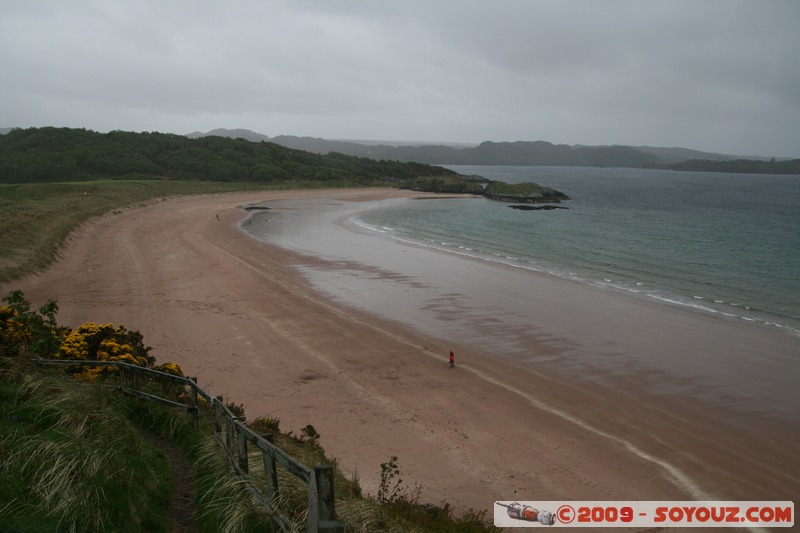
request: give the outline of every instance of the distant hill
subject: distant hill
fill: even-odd
[[[252,142],[271,141],[268,136],[245,129],[226,129],[220,128],[204,133],[198,131],[185,135],[190,138],[199,138],[209,136],[216,136],[232,138],[241,138]]]
[[[758,156],[747,157],[705,152],[683,148],[666,148],[642,146],[594,146],[555,144],[546,141],[484,142],[476,146],[445,144],[432,144],[361,142],[281,135],[273,138],[245,129],[216,129],[205,133],[195,132],[179,137],[199,140],[207,138],[226,138],[254,143],[274,144],[297,151],[326,156],[336,154],[382,162],[392,161],[430,165],[509,165],[653,168],[684,170],[754,173],[800,173],[800,160],[775,159]],[[140,169],[146,173],[154,169],[148,164],[141,164]],[[248,176],[247,172],[241,171],[235,176]],[[13,133],[14,129],[8,128],[5,133]],[[212,166],[220,168],[225,165],[220,163]]]
[[[773,158],[761,156],[749,156],[714,153],[704,152],[680,147],[667,148],[643,146],[633,147],[640,151],[654,155],[660,158],[666,163],[673,163],[692,160],[704,160],[727,161],[741,159],[764,161],[768,161]]]
[[[433,164],[510,165],[579,166],[636,166],[665,163],[660,157],[625,146],[608,146],[600,147],[557,145],[543,141],[492,142],[487,141],[473,147],[460,147],[442,144],[428,145],[415,145],[363,144],[350,141],[341,141],[318,138],[281,135],[268,139],[272,142],[290,148],[321,154],[327,154],[333,152],[379,160],[392,160]],[[205,134],[194,133],[189,136],[208,135],[221,135],[255,140],[260,135],[247,130],[213,130]]]
[[[723,172],[753,172],[757,167],[761,173],[773,168],[777,171],[792,173],[793,165],[780,165],[776,166],[735,163],[722,165],[723,162],[743,161],[743,156],[707,152],[677,147],[670,148],[662,147],[610,145],[597,146],[554,144],[546,141],[484,142],[478,145],[432,144],[406,142],[398,143],[371,141],[347,141],[318,138],[281,135],[271,138],[246,130],[214,130],[205,134],[195,132],[189,136],[208,135],[222,135],[254,140],[268,140],[286,147],[321,154],[337,153],[379,160],[411,161],[436,165],[504,165],[663,168],[678,170],[708,170],[719,168]],[[762,156],[747,156],[746,161],[766,162],[772,159]],[[692,165],[680,165],[690,161]],[[702,165],[696,161],[708,161]]]
[[[279,135],[271,139],[272,142],[289,148],[324,154],[335,152],[362,157],[369,157],[372,147],[354,142],[330,140],[320,138]]]
[[[778,161],[774,160],[767,161],[744,159],[740,159],[724,161],[717,161],[701,159],[695,159],[665,165],[658,167],[671,170],[686,171],[711,172],[736,173],[765,174],[800,174],[800,159]]]

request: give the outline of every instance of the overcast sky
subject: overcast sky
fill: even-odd
[[[329,138],[461,142],[540,140],[566,144],[678,146],[733,154],[800,157],[800,0],[393,0],[178,1],[166,0],[0,0],[0,127],[66,126],[93,129],[185,133],[222,128],[245,128],[271,136],[283,134]]]

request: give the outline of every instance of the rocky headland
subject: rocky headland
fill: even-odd
[[[508,202],[527,204],[552,203],[560,203],[561,201],[571,199],[566,194],[551,188],[542,186],[536,183],[531,182],[527,182],[516,184],[510,184],[500,181],[490,181],[486,186],[482,195],[489,199]]]
[[[460,194],[473,194],[486,197],[488,199],[518,204],[544,204],[559,203],[564,200],[570,199],[568,195],[549,187],[545,187],[533,182],[527,182],[516,184],[511,184],[501,181],[488,180],[478,176],[452,176],[446,177],[417,178],[403,183],[399,188],[425,192]]]

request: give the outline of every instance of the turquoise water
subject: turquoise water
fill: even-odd
[[[498,261],[628,293],[634,297],[646,298],[739,320],[754,321],[800,336],[800,176],[747,175],[649,170],[554,167],[451,166],[456,171],[510,182],[534,181],[560,190],[573,198],[563,204],[569,210],[525,211],[510,209],[506,203],[477,199],[424,200],[358,214],[360,223],[384,229],[396,238],[489,261]]]

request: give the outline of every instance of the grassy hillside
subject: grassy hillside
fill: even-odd
[[[244,494],[232,472],[207,433],[193,429],[189,418],[179,412],[121,395],[100,383],[80,384],[59,370],[45,370],[26,361],[0,354],[0,459],[0,523],[4,532],[62,531],[109,532],[168,532],[171,519],[169,501],[174,482],[165,453],[151,442],[159,436],[177,444],[187,457],[196,478],[195,500],[190,502],[200,531],[263,531],[268,522],[267,514]]]
[[[70,371],[41,367],[33,361],[34,354],[55,354],[59,359],[108,360],[99,353],[117,348],[136,352],[132,346],[123,346],[109,324],[102,342],[95,328],[77,344],[71,341],[84,327],[69,331],[55,323],[55,301],[36,312],[19,293],[6,296],[0,307],[0,526],[3,532],[43,531],[152,532],[167,531],[177,515],[196,523],[200,531],[269,531],[269,515],[237,477],[213,437],[215,414],[208,402],[200,402],[198,429],[185,411],[122,395],[116,388],[118,375],[113,371]],[[254,433],[273,435],[276,446],[306,465],[333,464],[337,514],[349,531],[491,531],[482,512],[471,512],[456,517],[447,503],[438,506],[419,503],[414,484],[402,482],[398,458],[392,455],[381,467],[381,482],[377,496],[363,496],[357,479],[346,478],[318,442],[320,436],[310,424],[298,436],[280,431],[278,419],[260,417],[247,422]],[[278,508],[300,530],[304,529],[308,511],[308,486],[286,470],[278,468]],[[185,390],[142,378],[136,382],[148,394],[177,400]],[[255,468],[264,459],[256,446],[248,448],[249,463]],[[265,494],[265,476],[251,469],[251,481]],[[243,405],[226,404],[236,417],[245,417]],[[121,327],[115,330],[129,339],[142,339]],[[179,508],[174,504],[178,493],[185,500]],[[117,360],[133,361],[130,356],[122,355]],[[183,375],[175,364],[171,371]],[[183,452],[174,452],[171,442]]]
[[[167,532],[170,517],[168,503],[173,483],[164,453],[142,436],[144,431],[176,442],[195,471],[197,491],[193,504],[200,532],[233,531],[268,531],[269,516],[242,486],[205,426],[199,431],[192,429],[191,419],[183,413],[121,395],[98,384],[79,384],[58,370],[46,370],[0,355],[0,523],[4,532],[56,531],[114,532]],[[386,458],[381,499],[363,496],[356,480],[336,474],[337,515],[345,522],[347,531],[403,531],[471,532],[494,531],[483,513],[470,512],[458,517],[447,504],[437,506],[420,504],[414,492],[402,486],[397,457]],[[288,453],[308,464],[337,463],[319,445],[312,427],[300,436],[280,432],[275,442]],[[283,509],[302,530],[307,500],[306,488],[291,475],[280,476]],[[252,427],[273,431],[279,423],[275,420],[255,419]],[[258,464],[260,451],[254,450],[251,464]]]
[[[134,427],[122,414],[121,400],[98,386],[81,387],[63,375],[55,375],[17,365],[10,358],[0,357],[0,455],[0,521],[3,531],[166,531],[165,503],[169,493],[169,481],[164,457],[144,443]]]

